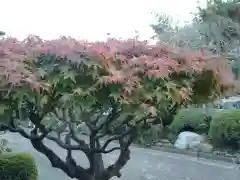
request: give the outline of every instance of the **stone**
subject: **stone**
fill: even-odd
[[[207,153],[209,153],[213,152],[213,146],[211,144],[205,143],[201,143],[196,147],[200,150],[199,151]]]
[[[167,139],[166,139],[159,140],[163,143],[169,143],[169,140]]]
[[[194,147],[192,147],[191,150],[193,152],[199,152],[201,150],[196,146]]]
[[[236,164],[240,164],[240,154],[239,153],[235,154],[236,159],[235,157],[235,162]]]
[[[149,148],[153,145],[149,144],[145,144],[146,145],[144,146]]]
[[[159,142],[155,144],[157,145],[155,146],[162,147],[163,145],[163,143]]]
[[[178,149],[190,149],[200,144],[204,140],[203,136],[200,135],[196,133],[188,131],[183,131],[185,132],[181,132],[178,136],[177,140],[175,141],[174,146],[175,147]]]
[[[162,145],[165,147],[169,147],[168,148],[174,147],[174,145],[170,143],[166,143]]]
[[[214,151],[213,154],[221,156],[224,156],[225,154],[225,152],[219,151]]]
[[[225,153],[225,156],[228,157],[233,157],[234,155],[229,153]]]

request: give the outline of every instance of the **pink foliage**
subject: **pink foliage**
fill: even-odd
[[[231,73],[224,60],[219,57],[209,57],[204,55],[202,50],[200,52],[190,52],[184,49],[176,49],[161,45],[149,45],[147,41],[140,41],[136,39],[121,40],[113,39],[109,39],[105,42],[90,42],[77,40],[70,37],[62,37],[58,39],[45,41],[37,36],[30,36],[22,41],[12,38],[8,38],[0,40],[0,76],[6,78],[9,83],[16,84],[23,82],[27,82],[36,85],[36,77],[24,67],[23,60],[35,58],[42,53],[53,53],[59,56],[64,56],[69,58],[73,55],[77,55],[80,53],[84,53],[93,59],[99,61],[104,69],[109,72],[109,76],[104,76],[100,81],[104,83],[125,83],[128,92],[133,86],[137,88],[140,77],[138,76],[144,76],[160,78],[167,78],[171,73],[183,71],[186,72],[201,72],[208,69],[214,71],[216,76],[221,84],[228,83],[232,83],[233,78]]]

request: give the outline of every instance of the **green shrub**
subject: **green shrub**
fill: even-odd
[[[31,154],[25,153],[4,153],[0,155],[0,180],[37,180],[37,173],[38,175],[36,164],[35,166],[35,162]]]
[[[169,128],[173,136],[178,134],[183,131],[190,131],[202,134],[207,134],[209,129],[211,118],[217,111],[217,110],[212,109],[208,110],[208,114],[205,108],[187,108],[185,109],[181,109],[178,113],[174,118],[173,122],[169,125]]]
[[[165,127],[164,128],[159,125],[153,125],[150,129],[146,130],[144,130],[140,131],[140,133],[135,141],[135,143],[145,145],[152,145],[159,141],[159,140],[164,138],[165,140],[168,136],[168,129],[169,128]]]
[[[220,112],[219,115],[214,118],[213,119],[210,125],[209,136],[209,138],[216,147],[224,147],[228,148],[239,149],[240,131],[240,110],[238,109],[227,109]]]

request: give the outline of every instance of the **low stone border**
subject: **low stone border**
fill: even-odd
[[[202,158],[207,159],[221,161],[238,164],[240,164],[240,154],[231,154],[223,152],[217,151],[207,152],[203,152],[196,149],[192,149],[184,150],[175,148],[172,144],[168,143],[164,144],[163,142],[161,146],[153,145],[155,146],[147,146],[135,144],[133,146],[147,149],[151,149],[160,151],[165,152],[178,154],[191,156],[192,157]]]

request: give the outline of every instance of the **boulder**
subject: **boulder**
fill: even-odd
[[[196,133],[188,131],[184,131],[179,134],[177,139],[174,144],[174,147],[178,149],[189,149],[193,148],[197,146],[202,142],[204,141],[204,140],[203,136],[200,135]]]
[[[156,146],[160,147],[164,145],[162,144],[164,143],[158,142],[157,141]]]
[[[160,142],[168,144],[166,143],[169,143],[169,140],[167,139],[161,139]]]
[[[211,144],[205,143],[200,143],[200,144],[195,147],[199,150],[197,151],[199,151],[207,153],[209,153],[213,152],[213,146]]]
[[[174,146],[174,145],[170,143],[166,143],[162,146],[169,148],[173,148]]]

